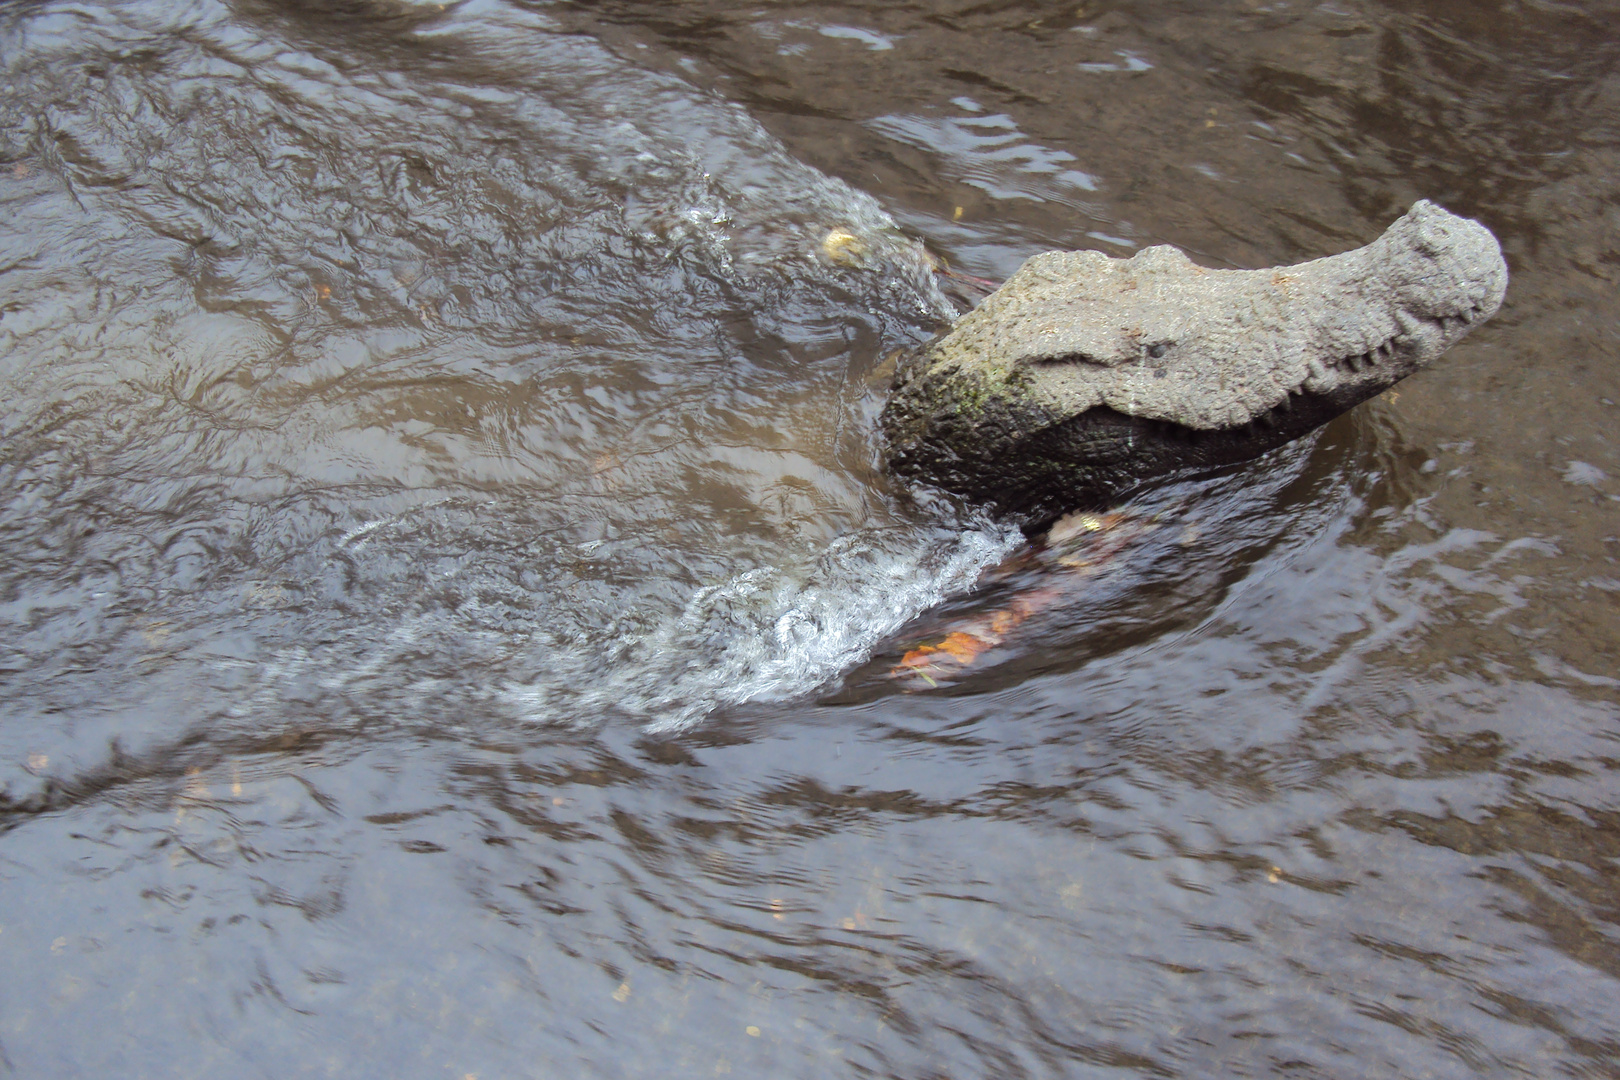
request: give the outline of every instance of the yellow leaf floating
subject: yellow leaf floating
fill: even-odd
[[[838,227],[829,232],[822,242],[821,251],[834,264],[848,268],[859,268],[864,264],[868,249],[867,244],[852,232]]]

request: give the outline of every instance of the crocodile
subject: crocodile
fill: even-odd
[[[1095,251],[1054,251],[1035,256],[934,343],[900,364],[880,421],[892,472],[966,496],[1038,531],[1067,512],[1111,505],[1148,486],[1251,459],[1313,430],[1421,369],[1495,313],[1503,301],[1508,274],[1498,241],[1487,227],[1422,199],[1365,247],[1292,266],[1253,270],[1207,269],[1170,245],[1151,247],[1123,260]]]

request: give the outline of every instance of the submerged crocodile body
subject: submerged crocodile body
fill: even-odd
[[[1126,260],[1091,251],[1046,253],[1029,259],[1011,279],[900,372],[882,417],[890,469],[992,505],[1029,525],[1041,525],[1072,509],[1106,504],[1149,484],[1258,456],[1319,426],[1421,369],[1498,310],[1504,296],[1508,269],[1489,229],[1422,200],[1366,247],[1290,267],[1256,270],[1201,268],[1175,247],[1151,247]]]

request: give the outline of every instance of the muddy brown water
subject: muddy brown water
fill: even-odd
[[[1618,707],[1620,12],[1600,3],[929,3],[196,3],[11,3],[0,16],[0,1076],[794,1077],[1620,1077],[1620,711]],[[1019,545],[1013,530],[882,475],[874,427],[885,355],[927,339],[947,310],[918,244],[966,274],[999,279],[1040,249],[1178,244],[1210,266],[1269,266],[1363,244],[1420,195],[1487,222],[1502,239],[1514,276],[1503,313],[1432,369],[1265,462],[1147,496],[1132,511],[1165,522],[1086,579],[1047,564],[975,593],[977,576]],[[959,679],[921,690],[886,675],[906,647],[1031,587],[1061,594]],[[835,228],[861,239],[829,259],[820,242]]]

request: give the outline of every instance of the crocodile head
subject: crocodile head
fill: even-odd
[[[1257,270],[1201,268],[1175,247],[1151,247],[1126,260],[1093,252],[1051,252],[1036,256],[902,373],[882,417],[890,468],[1037,522],[1077,507],[1108,502],[1152,482],[1251,458],[1310,431],[1425,366],[1499,309],[1508,275],[1497,241],[1487,228],[1423,200],[1366,247],[1294,266]]]

